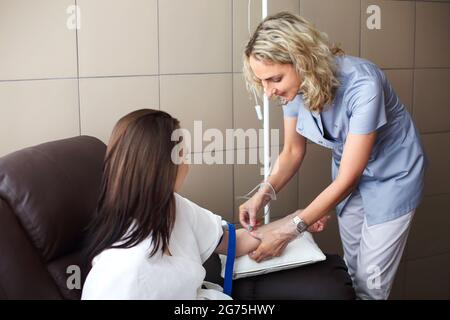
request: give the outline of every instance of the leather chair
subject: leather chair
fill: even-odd
[[[95,208],[100,186],[103,160],[106,147],[100,140],[86,135],[72,138],[50,142],[21,150],[0,158],[0,299],[80,299],[81,289],[68,289],[68,281],[76,270],[70,268],[81,264],[80,254],[87,225]],[[243,279],[234,281],[234,298],[241,299],[354,299],[354,292],[344,263],[339,256],[327,256],[327,260],[317,264],[256,277]],[[222,280],[219,275],[220,263],[217,255],[213,255],[205,264],[208,280],[221,284]]]
[[[80,253],[83,240],[83,231],[88,223],[96,203],[101,179],[103,158],[107,147],[100,141],[92,137],[82,136],[47,143],[17,151],[0,159],[0,298],[17,299],[79,299],[81,290],[68,290],[66,283],[68,277],[67,268],[72,265],[80,265]]]

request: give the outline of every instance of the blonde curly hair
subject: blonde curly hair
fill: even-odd
[[[340,84],[337,78],[337,69],[334,59],[334,55],[345,55],[344,51],[337,45],[331,45],[326,34],[316,29],[312,24],[302,17],[286,12],[281,12],[265,18],[258,26],[254,33],[246,44],[243,57],[244,64],[243,71],[247,88],[251,93],[262,93],[263,89],[261,82],[254,74],[250,66],[249,60],[250,56],[260,61],[266,61],[283,64],[292,64],[301,78],[302,82],[299,88],[306,106],[312,111],[321,112],[326,105],[331,105],[337,88]]]

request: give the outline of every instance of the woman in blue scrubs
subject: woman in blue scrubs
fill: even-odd
[[[327,213],[336,208],[346,264],[359,299],[387,299],[404,249],[411,221],[422,196],[426,158],[420,140],[419,134],[408,111],[400,100],[382,71],[375,64],[363,59],[346,55],[339,47],[330,45],[326,36],[301,17],[286,12],[267,17],[259,26],[247,43],[244,54],[244,73],[248,89],[254,92],[264,91],[268,97],[278,97],[283,105],[285,138],[284,145],[275,165],[277,171],[261,184],[259,191],[239,207],[241,224],[262,241],[259,247],[250,256],[258,262],[280,254],[290,241],[304,231],[321,231],[326,225]],[[256,213],[274,197],[298,171],[305,155],[307,139],[326,148],[332,149],[332,183],[324,190],[303,210],[298,210],[291,221],[268,233],[259,233],[256,224]]]

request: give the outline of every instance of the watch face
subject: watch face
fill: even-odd
[[[306,223],[302,220],[300,218],[300,222],[297,225],[297,229],[300,233],[304,232],[307,228],[307,227]]]
[[[297,231],[300,233],[304,232],[308,227],[308,226],[300,217],[296,216],[293,219],[293,221],[296,226]]]

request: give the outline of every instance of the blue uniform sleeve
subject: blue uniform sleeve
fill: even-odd
[[[349,133],[356,134],[367,134],[375,131],[387,123],[383,89],[381,79],[376,76],[366,75],[352,83],[352,87],[348,92],[350,99],[348,100],[350,113],[349,129]]]
[[[284,117],[293,117],[297,118],[298,116],[298,112],[299,106],[298,99],[294,99],[294,100],[282,106],[283,110],[283,113]]]

